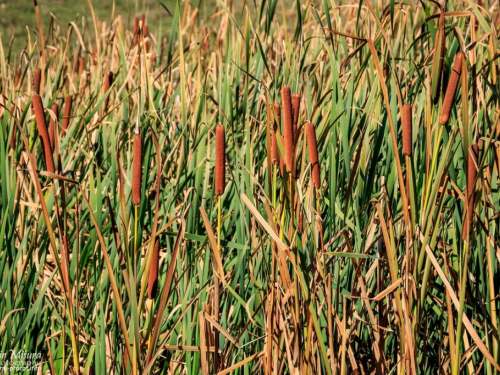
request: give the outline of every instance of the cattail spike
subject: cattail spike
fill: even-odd
[[[41,75],[41,70],[40,68],[36,68],[34,71],[34,87],[35,93],[40,94]]]
[[[217,196],[223,195],[225,188],[225,129],[223,125],[218,125],[216,128],[216,142],[215,165],[215,192]]]
[[[440,120],[440,125],[447,125],[449,122],[451,111],[453,104],[460,77],[461,76],[462,62],[466,55],[460,50],[456,55],[452,71],[446,92],[441,113]]]
[[[468,207],[466,220],[464,222],[463,235],[463,239],[466,239],[468,234],[470,235],[474,213],[474,185],[476,180],[478,168],[478,162],[479,148],[478,144],[473,144],[469,149],[467,173],[467,193]]]
[[[293,164],[293,118],[291,98],[291,92],[289,86],[284,86],[281,91],[283,111],[283,134],[284,140],[285,162],[286,172],[291,173],[292,172]]]
[[[38,131],[42,142],[42,146],[44,151],[44,155],[46,166],[48,172],[55,173],[55,168],[52,153],[51,145],[47,127],[44,113],[44,109],[41,97],[37,94],[33,95],[32,103],[36,121]]]
[[[148,290],[148,299],[155,299],[157,295],[158,277],[159,258],[160,242],[158,236],[155,241],[150,267],[149,273]]]
[[[72,104],[73,99],[72,95],[68,95],[66,98],[65,103],[65,109],[63,121],[62,126],[63,130],[65,130],[68,128],[70,119]]]
[[[140,205],[141,197],[142,175],[142,138],[139,132],[137,130],[134,135],[133,150],[133,167],[132,188],[133,202],[136,206]]]
[[[52,111],[53,111],[56,117],[55,121],[52,117],[50,117],[49,126],[49,133],[50,143],[53,151],[55,147],[55,133],[57,129],[57,125],[58,121],[57,119],[58,115],[58,105],[57,103],[53,103],[52,107]]]
[[[318,154],[316,135],[314,125],[311,123],[307,123],[305,126],[305,133],[307,141],[307,144],[312,171],[311,170],[312,181],[315,187],[316,188],[320,188],[321,181],[320,180],[320,168]]]
[[[411,104],[407,103],[403,106],[402,120],[403,142],[403,153],[408,156],[412,156],[412,109]]]

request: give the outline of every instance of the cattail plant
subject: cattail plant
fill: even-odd
[[[441,84],[442,76],[443,65],[445,50],[445,35],[444,24],[445,22],[443,9],[442,8],[438,23],[438,29],[436,33],[435,41],[434,46],[434,52],[432,70],[432,96],[435,104],[438,101]]]
[[[215,195],[219,196],[223,195],[225,188],[225,129],[223,125],[218,125],[216,128],[216,142],[215,165]]]
[[[72,95],[68,95],[66,98],[65,103],[65,109],[63,121],[62,126],[64,132],[67,128],[68,128],[69,124],[72,106],[72,103],[73,99]]]
[[[292,108],[290,87],[284,86],[281,91],[282,98],[283,114],[284,118],[283,123],[283,136],[285,156],[285,166],[288,173],[292,173],[293,163],[293,146],[294,142],[293,137],[293,117]]]
[[[478,144],[473,144],[469,150],[467,172],[467,184],[466,188],[467,198],[468,203],[467,216],[465,217],[463,229],[462,231],[463,239],[467,239],[467,235],[470,235],[471,230],[474,211],[474,187],[477,175],[479,158],[478,160],[479,148]]]
[[[155,240],[153,252],[149,271],[148,290],[148,299],[152,299],[156,298],[157,294],[158,276],[159,258],[160,242],[158,236]]]
[[[311,164],[311,175],[313,184],[317,189],[320,188],[320,168],[318,154],[317,143],[315,129],[314,125],[311,123],[307,123],[305,126],[305,132],[310,162]]]
[[[454,101],[455,96],[461,74],[462,62],[465,58],[465,54],[460,50],[455,57],[453,68],[447,88],[443,104],[440,120],[440,125],[447,125],[449,122],[451,112]]]
[[[403,153],[407,156],[412,156],[412,109],[411,104],[407,103],[403,105],[402,121],[403,143]]]
[[[41,97],[36,93],[33,95],[32,102],[33,108],[38,131],[41,138],[44,155],[46,166],[48,172],[55,173],[55,168],[52,153],[51,145],[47,127],[44,113],[44,109]]]

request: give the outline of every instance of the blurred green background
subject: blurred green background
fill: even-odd
[[[157,0],[92,0],[92,4],[97,17],[102,21],[109,23],[113,16],[121,15],[125,26],[131,29],[134,16],[143,12],[147,14],[147,20],[151,31],[157,31],[161,24],[163,32],[167,33],[172,18]],[[28,36],[28,27],[33,41],[37,28],[34,0],[0,0],[0,34],[5,50],[10,43],[12,36],[16,35],[13,41],[13,54],[18,55],[25,44]],[[52,15],[63,31],[65,31],[68,23],[72,21],[76,22],[79,28],[86,22],[87,30],[94,30],[88,0],[38,0],[45,35],[48,29]],[[216,0],[196,0],[191,2],[191,6],[200,8],[200,16],[205,17],[211,15],[215,10],[214,4]],[[173,14],[175,9],[176,0],[160,0]],[[183,7],[184,1],[180,1]]]

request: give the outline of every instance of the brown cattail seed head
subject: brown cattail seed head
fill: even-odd
[[[111,72],[108,72],[105,78],[104,87],[104,94],[106,94],[112,84],[113,80],[113,72],[109,71]],[[108,110],[107,109],[109,102],[109,96],[105,99],[104,106],[104,110]]]
[[[291,173],[292,172],[293,164],[293,118],[291,98],[291,92],[289,86],[284,86],[281,91],[282,98],[283,114],[283,134],[284,140],[285,162],[286,172]]]
[[[403,153],[408,156],[412,156],[412,109],[411,104],[407,103],[403,105],[402,121],[403,143]]]
[[[15,81],[15,87],[17,88],[20,82],[21,75],[21,71],[22,71],[20,66],[16,68]]]
[[[134,136],[133,151],[133,166],[132,189],[133,201],[134,205],[139,206],[141,199],[142,172],[142,139],[141,134],[137,132]]]
[[[44,109],[41,97],[37,94],[34,93],[32,101],[38,131],[41,138],[42,144],[46,166],[48,172],[55,173],[55,168],[52,155],[52,151],[47,127],[44,113]]]
[[[474,185],[476,180],[477,174],[477,169],[479,160],[478,158],[479,152],[479,148],[478,144],[473,144],[469,150],[468,160],[467,189],[468,208],[466,221],[464,222],[463,237],[465,240],[471,229],[474,211]]]
[[[305,126],[305,133],[307,141],[307,144],[312,171],[311,170],[312,181],[315,187],[318,188],[320,187],[320,170],[318,154],[316,135],[314,125],[311,123],[307,123]]]
[[[453,104],[456,91],[460,79],[462,66],[462,62],[465,57],[464,53],[461,51],[456,55],[452,71],[446,92],[443,104],[442,111],[440,118],[440,125],[447,125],[449,122],[451,111]]]
[[[57,119],[55,121],[52,117],[50,117],[49,126],[49,133],[50,143],[53,150],[54,150],[55,146],[55,133],[57,129]],[[57,118],[58,114],[58,105],[57,103],[53,103],[52,108],[52,110]]]
[[[41,70],[40,68],[36,68],[34,71],[34,88],[36,93],[39,94],[40,94],[41,75]]]
[[[225,188],[225,129],[223,125],[218,125],[216,128],[216,143],[215,166],[215,192],[217,196],[221,196],[224,192]]]
[[[150,267],[149,273],[148,290],[148,299],[155,299],[157,295],[158,277],[159,258],[160,242],[158,236],[155,241]]]
[[[70,119],[72,105],[72,101],[73,99],[72,95],[68,95],[66,98],[65,103],[65,109],[62,127],[65,131],[68,128]]]
[[[293,121],[293,135],[294,143],[298,142],[297,141],[297,131],[298,123],[300,108],[300,102],[301,98],[300,94],[296,93],[292,95],[292,100],[291,98],[292,103]]]

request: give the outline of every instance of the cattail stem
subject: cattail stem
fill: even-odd
[[[461,74],[462,65],[462,61],[465,57],[464,53],[460,50],[456,55],[452,71],[446,92],[441,113],[440,120],[440,125],[447,125],[449,122],[451,112],[453,105],[456,92]]]
[[[220,196],[224,193],[225,187],[225,130],[223,125],[218,125],[216,129],[216,143],[215,166],[215,195]]]
[[[411,104],[407,103],[403,105],[402,121],[403,143],[403,153],[408,156],[412,156],[412,109]]]
[[[321,184],[320,177],[320,168],[318,154],[316,135],[314,125],[311,123],[307,123],[305,126],[305,130],[310,161],[311,165],[311,175],[312,181],[316,189],[319,189]]]
[[[290,87],[284,86],[281,91],[282,98],[283,114],[284,119],[283,126],[284,147],[285,155],[285,165],[287,173],[291,173],[293,166],[293,146],[294,142],[293,137],[293,117],[292,108]]]
[[[51,145],[47,127],[44,113],[44,109],[41,97],[37,94],[33,95],[32,103],[35,115],[36,122],[38,131],[42,142],[42,146],[44,151],[44,155],[46,166],[48,172],[55,173],[55,168],[52,153]]]

